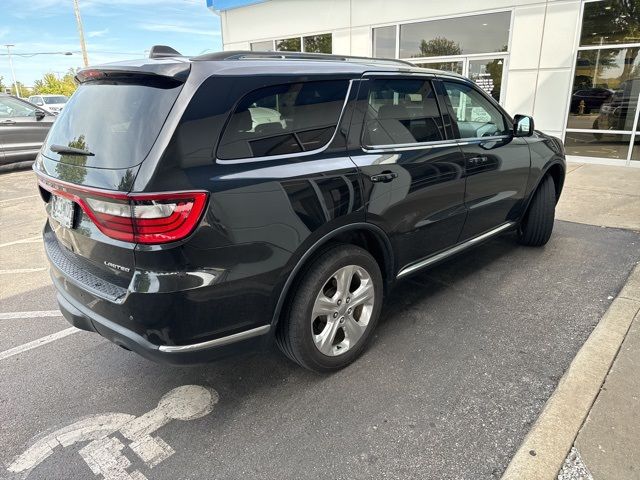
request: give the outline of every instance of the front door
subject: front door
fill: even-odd
[[[351,158],[360,169],[365,199],[367,221],[376,224],[388,233],[397,253],[396,266],[400,268],[456,243],[465,219],[464,194],[464,158],[454,139],[450,115],[435,95],[431,77],[401,76],[366,76],[362,82],[350,132]]]
[[[457,137],[465,158],[466,181],[465,204],[468,210],[468,216],[464,226],[460,240],[465,240],[504,224],[518,219],[521,213],[530,166],[530,153],[529,146],[525,139],[513,136],[511,121],[480,89],[466,82],[451,80],[443,80],[442,84],[444,92],[445,102],[455,121]]]

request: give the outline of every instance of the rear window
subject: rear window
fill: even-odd
[[[226,160],[261,157],[297,153],[315,150],[324,147],[332,138],[344,103],[348,87],[348,80],[332,80],[285,84],[261,88],[250,93],[240,101],[231,117],[223,134],[217,152],[217,158]]]
[[[158,135],[182,87],[173,82],[167,84],[156,82],[152,85],[143,85],[111,81],[89,83],[80,85],[57,118],[49,134],[44,152],[46,156],[64,163],[78,164],[80,160],[84,166],[116,169],[132,167],[142,162],[149,152]],[[50,145],[70,146],[92,152],[95,156],[60,155],[48,149]]]

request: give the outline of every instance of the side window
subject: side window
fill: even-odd
[[[447,100],[453,108],[461,138],[473,138],[500,135],[509,133],[504,117],[487,99],[470,85],[454,82],[443,82],[448,96]]]
[[[267,87],[256,90],[247,95],[239,102],[228,123],[222,136],[217,152],[217,158],[227,160],[297,153],[315,150],[325,146],[332,138],[345,100],[348,87],[348,80],[332,80],[286,84]]]
[[[34,117],[35,115],[36,109],[28,104],[16,99],[9,97],[0,97],[0,118]]]
[[[430,81],[421,79],[394,79],[390,78],[373,80],[370,87],[363,136],[363,145],[368,146],[374,146],[408,144],[437,141],[445,139],[441,116],[435,96]]]

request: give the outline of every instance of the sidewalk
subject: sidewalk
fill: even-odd
[[[560,473],[559,480],[640,479],[640,311],[635,316],[605,381],[579,433]],[[559,217],[568,220],[636,230],[640,230],[640,171],[606,166],[572,164],[567,179],[567,189],[559,210]],[[617,298],[640,302],[640,266]]]
[[[503,480],[640,480],[640,267],[639,263],[628,279],[627,283],[576,356],[504,474]],[[570,164],[563,193],[557,209],[556,219],[607,227],[640,231],[640,169],[586,164]],[[637,245],[638,257],[640,261],[640,245]]]
[[[568,166],[565,184],[556,214],[557,219],[580,223],[640,231],[640,169],[636,168],[571,163]]]

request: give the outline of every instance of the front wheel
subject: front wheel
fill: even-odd
[[[521,244],[529,246],[542,246],[547,243],[552,233],[554,223],[556,199],[555,192],[555,185],[551,176],[547,175],[542,181],[535,193],[527,211],[518,229],[518,240]]]
[[[276,334],[276,340],[279,347],[289,358],[304,367],[317,372],[329,372],[343,368],[355,360],[363,351],[380,315],[383,292],[380,268],[374,258],[364,249],[351,245],[337,245],[326,250],[311,264],[302,277],[296,290],[290,298],[290,302]]]

